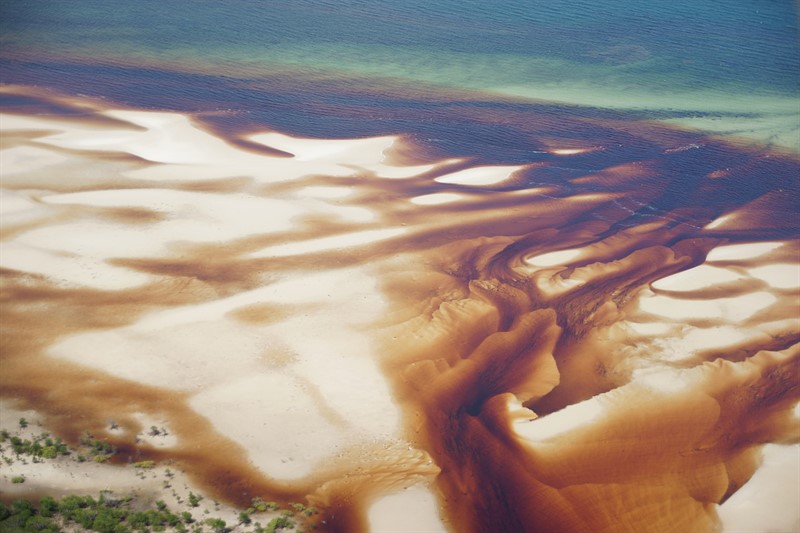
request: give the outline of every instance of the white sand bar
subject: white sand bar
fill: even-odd
[[[518,165],[516,166],[486,166],[469,168],[438,177],[434,180],[440,183],[474,186],[491,185],[501,183],[507,180],[515,172],[525,167],[525,165]]]

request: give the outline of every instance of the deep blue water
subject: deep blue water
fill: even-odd
[[[447,91],[468,91],[482,101],[495,102],[510,96],[530,101],[578,104],[594,108],[635,111],[635,117],[667,120],[721,134],[735,134],[800,149],[800,50],[796,4],[790,1],[749,0],[565,1],[420,1],[313,0],[254,2],[240,0],[144,1],[132,2],[105,0],[35,2],[8,0],[0,3],[0,81],[54,86],[73,92],[103,96],[129,103],[181,108],[230,104],[261,113],[265,99],[274,115],[303,113],[293,95],[302,95],[302,101],[320,100],[342,120],[348,106],[392,106],[394,119],[402,126],[403,107],[412,108],[421,100],[448,100]]]
[[[242,1],[113,1],[107,0],[34,2],[7,0],[2,3],[3,56],[18,54],[104,59],[125,56],[142,63],[174,60],[199,61],[195,68],[225,74],[245,67],[266,72],[281,65],[299,65],[309,69],[391,75],[408,80],[423,79],[449,85],[487,88],[504,84],[587,82],[609,91],[639,87],[661,91],[722,87],[796,96],[800,71],[797,15],[794,2],[759,0],[672,1],[509,1],[486,2],[445,0],[432,3],[413,0],[401,2],[352,0],[337,2],[314,0],[256,2]],[[437,78],[435,69],[449,63],[452,68]]]

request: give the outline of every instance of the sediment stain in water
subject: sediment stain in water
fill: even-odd
[[[10,113],[48,112],[46,132],[16,136],[5,149],[34,148],[60,157],[49,169],[17,166],[5,186],[20,206],[4,224],[2,394],[44,414],[46,425],[74,441],[85,429],[101,434],[112,417],[133,435],[142,428],[136,413],[165,419],[180,444],[170,449],[140,448],[114,435],[107,435],[131,458],[177,459],[207,491],[241,505],[255,496],[286,501],[303,499],[320,507],[328,531],[368,530],[367,509],[376,498],[406,485],[432,482],[452,531],[712,531],[719,527],[716,508],[756,471],[759,447],[766,442],[796,442],[798,349],[797,290],[790,279],[777,288],[754,269],[787,262],[797,275],[798,161],[767,152],[752,152],[690,133],[600,116],[566,117],[546,107],[513,106],[504,111],[466,102],[437,110],[444,126],[423,125],[431,104],[402,122],[370,123],[362,133],[404,134],[370,163],[337,160],[337,147],[299,155],[286,148],[252,149],[253,122],[197,117],[194,127],[226,136],[220,157],[261,157],[262,169],[229,168],[209,179],[163,171],[170,163],[145,162],[120,148],[101,153],[49,137],[52,127],[81,140],[148,131],[103,113],[109,104],[39,93],[35,101],[11,98]],[[778,242],[774,251],[742,260],[734,256],[715,265],[740,276],[722,285],[699,276],[697,290],[676,295],[656,283],[704,264],[714,249],[761,242]],[[399,405],[403,427],[360,418],[358,390],[374,365],[381,369],[388,385],[378,411]],[[344,165],[349,171],[332,177],[323,171],[272,182],[260,175],[277,161],[301,164],[303,157]],[[486,165],[525,165],[506,179],[482,186],[435,180]],[[307,440],[294,447],[304,468],[284,471],[269,461],[271,445],[310,425]],[[259,221],[220,209],[234,196],[275,201]],[[710,334],[723,325],[743,333],[734,346],[719,338],[697,349],[679,342],[686,334]],[[203,411],[219,399],[240,404],[241,433],[220,430],[225,415]],[[371,241],[304,249],[286,245],[383,229],[403,230],[386,234],[364,233]],[[258,433],[267,443],[250,449],[248,429],[263,420],[279,421]],[[410,200],[430,194],[457,194],[432,207]],[[92,174],[93,181],[57,180],[55,174],[68,163],[69,175]],[[403,177],[381,177],[405,165],[433,165]],[[314,130],[336,127],[336,110],[329,110]],[[77,191],[91,194],[60,204],[51,198]],[[138,199],[114,195],[127,189],[153,192]],[[245,387],[254,397],[233,398],[227,388]],[[97,287],[86,266],[110,284]],[[76,237],[62,227],[97,231]],[[165,200],[198,193],[197,202]],[[132,238],[143,230],[157,246]],[[325,198],[320,185],[343,193]],[[47,261],[61,261],[62,271],[47,268]],[[310,406],[308,411],[291,411],[293,403]],[[116,274],[128,285],[114,286]]]

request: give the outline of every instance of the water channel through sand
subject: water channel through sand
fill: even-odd
[[[642,133],[649,157],[637,158],[642,149],[541,137],[539,163],[499,164],[447,154],[432,155],[409,136],[388,135],[359,139],[309,139],[264,131],[225,138],[198,118],[169,112],[122,110],[102,103],[41,93],[41,105],[59,105],[81,114],[16,112],[3,115],[1,223],[3,289],[2,396],[40,414],[46,427],[74,442],[85,430],[108,438],[121,449],[120,459],[176,460],[199,486],[221,499],[245,506],[252,497],[309,502],[322,510],[328,530],[574,531],[706,531],[741,524],[741,505],[756,505],[777,528],[798,518],[769,500],[774,491],[799,489],[757,474],[760,491],[746,485],[759,468],[763,444],[770,443],[768,459],[797,470],[798,421],[799,287],[796,161],[767,153],[750,152],[659,127]],[[159,446],[133,439],[153,422],[175,438]],[[729,506],[744,485],[748,502]],[[570,167],[569,179],[551,177]],[[123,430],[108,432],[110,418]]]

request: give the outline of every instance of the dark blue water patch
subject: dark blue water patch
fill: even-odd
[[[634,206],[631,210],[631,216],[619,222],[619,226],[634,226],[654,217],[666,219],[673,225],[688,223],[701,226],[729,212],[768,196],[778,196],[782,198],[779,203],[785,206],[785,213],[775,213],[776,221],[781,220],[788,234],[800,228],[800,217],[795,216],[785,217],[788,212],[800,213],[800,169],[796,161],[771,156],[767,153],[741,151],[722,145],[709,144],[694,149],[673,153],[659,159],[656,165],[659,195],[638,206],[628,198],[628,205]],[[610,234],[617,229],[612,227]]]
[[[796,93],[800,68],[796,9],[792,2],[766,2],[762,0],[717,0],[709,3],[684,0],[639,0],[519,2],[512,0],[490,2],[446,0],[431,3],[421,1],[303,0],[267,2],[192,0],[123,2],[106,0],[28,2],[9,0],[0,3],[0,19],[6,47],[45,51],[96,50],[99,55],[127,53],[143,57],[169,57],[172,50],[215,62],[221,72],[227,62],[249,57],[269,57],[273,51],[310,45],[324,62],[336,64],[336,56],[325,51],[339,46],[367,50],[375,46],[398,50],[392,62],[409,70],[421,56],[443,52],[464,55],[509,55],[608,67],[608,71],[650,87],[716,87],[723,84],[738,84]]]
[[[587,108],[482,100],[444,91],[416,96],[411,92],[406,96],[341,80],[332,81],[304,80],[299,77],[250,80],[150,69],[42,61],[20,61],[0,59],[0,79],[7,82],[54,87],[67,93],[107,98],[120,104],[147,109],[160,109],[209,114],[205,119],[222,130],[275,128],[286,133],[326,138],[341,138],[393,134],[409,135],[431,149],[451,156],[478,157],[481,161],[514,164],[538,162],[548,158],[542,152],[554,143],[586,139],[586,143],[601,142],[611,146],[624,146],[630,156],[647,157],[659,153],[659,146],[616,126],[603,125],[612,117],[615,124],[638,119],[640,115]]]
[[[24,114],[50,114],[66,116],[80,116],[86,114],[86,110],[73,107],[38,97],[18,94],[4,93],[0,93],[0,108],[8,112]]]

